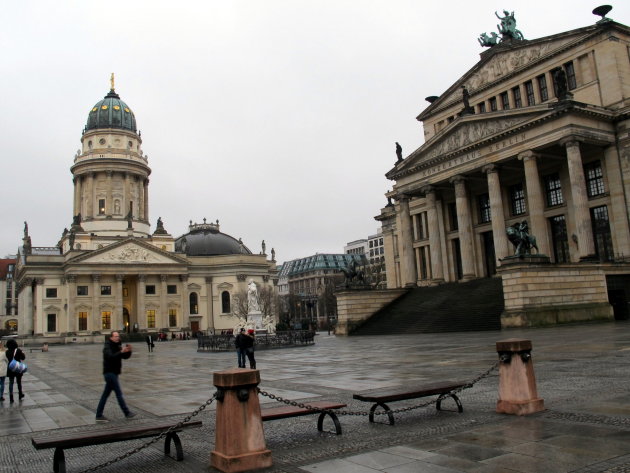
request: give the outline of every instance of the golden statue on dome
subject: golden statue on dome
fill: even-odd
[[[114,73],[111,73],[110,80],[110,87],[113,92],[115,90],[114,79]]]

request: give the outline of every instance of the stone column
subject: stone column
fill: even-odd
[[[74,187],[74,198],[73,211],[73,215],[77,215],[80,211],[81,194],[80,193],[80,177],[76,175],[73,179]]]
[[[34,319],[33,324],[35,333],[44,333],[45,329],[44,324],[43,301],[43,287],[45,279],[43,278],[35,278],[34,297],[33,305],[34,311]]]
[[[545,202],[540,179],[536,160],[538,156],[531,151],[527,151],[518,155],[518,159],[523,161],[526,183],[528,209],[530,220],[529,224],[530,234],[536,238],[538,248],[540,254],[551,255],[546,221],[544,215]]]
[[[95,189],[94,180],[94,173],[88,173],[88,179],[86,193],[87,200],[86,205],[86,217],[93,218],[94,216],[94,187]]]
[[[78,323],[76,317],[74,306],[76,295],[76,276],[72,275],[66,276],[66,280],[68,288],[67,301],[67,309],[66,332],[74,332],[78,330]]]
[[[116,328],[123,327],[124,323],[123,314],[123,281],[126,275],[122,274],[116,274],[115,301],[115,309],[112,315],[112,327]]]
[[[213,277],[205,277],[206,284],[207,302],[207,328],[212,331],[213,334],[215,329],[214,316],[213,295],[213,291],[212,287]]]
[[[429,235],[431,274],[432,282],[438,284],[444,281],[442,258],[441,236],[436,204],[436,193],[433,187],[429,186],[423,189],[425,194],[427,209],[427,226]]]
[[[131,192],[132,184],[132,179],[133,177],[131,173],[126,173],[125,175],[124,190],[124,194],[123,205],[121,210],[123,217],[126,216],[129,211],[129,204],[132,198],[132,190]]]
[[[493,233],[493,239],[497,264],[499,265],[501,259],[509,256],[509,247],[506,232],[506,228],[504,211],[499,174],[497,166],[493,165],[487,165],[482,169],[487,175],[490,203],[492,229]]]
[[[449,181],[455,185],[456,206],[457,218],[458,222],[460,246],[462,261],[463,280],[469,280],[475,278],[476,274],[475,269],[473,241],[472,222],[469,203],[465,181],[463,176],[455,176]]]
[[[33,288],[32,286],[33,282],[33,278],[26,278],[24,281],[24,286],[22,290],[26,291],[25,296],[25,307],[24,313],[21,317],[24,323],[23,331],[19,326],[18,328],[21,333],[25,335],[31,335],[34,331],[34,318],[35,318],[33,302]]]
[[[149,195],[148,188],[149,184],[149,180],[148,178],[144,180],[143,191],[143,220],[148,222],[149,218]]]
[[[146,275],[140,273],[137,278],[138,282],[137,287],[137,304],[138,310],[136,318],[136,323],[138,324],[138,328],[146,328],[146,312],[145,305],[146,283]],[[133,330],[133,324],[132,327]]]
[[[417,269],[415,263],[413,244],[412,224],[409,207],[409,197],[405,196],[401,196],[399,201],[400,207],[400,215],[401,227],[399,235],[401,239],[402,247],[401,263],[402,281],[405,287],[413,287],[417,285]]]
[[[580,259],[592,258],[595,254],[595,249],[592,230],[591,218],[590,214],[582,161],[579,142],[572,138],[561,142],[566,148],[569,174],[571,186],[571,193],[573,201],[575,224],[578,240],[578,250]]]
[[[91,326],[96,330],[103,331],[100,309],[100,274],[93,274],[92,277],[92,322]]]
[[[627,204],[624,193],[619,154],[615,145],[610,145],[604,151],[605,163],[608,185],[608,191],[610,195],[610,201],[611,213],[610,217],[611,235],[613,240],[614,252],[619,255],[626,256],[630,256],[630,230],[628,221]]]
[[[183,328],[187,326],[188,324],[189,307],[188,306],[188,293],[187,288],[188,274],[184,275],[180,275],[181,310],[181,312],[178,316],[178,321],[179,325]]]
[[[160,308],[157,321],[158,329],[162,327],[168,327],[168,312],[167,291],[167,287],[168,275],[160,275],[161,284],[160,295]]]
[[[111,216],[113,213],[113,204],[112,185],[112,181],[113,171],[107,169],[106,174],[107,182],[106,201],[105,212],[106,216]]]

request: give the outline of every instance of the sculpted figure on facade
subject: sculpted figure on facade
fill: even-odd
[[[248,302],[248,313],[256,312],[260,311],[260,307],[259,303],[257,287],[255,282],[251,278],[248,284],[247,298]]]

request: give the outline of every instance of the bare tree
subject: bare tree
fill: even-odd
[[[248,313],[248,299],[247,290],[241,289],[233,295],[232,313],[237,316],[246,318]]]
[[[277,320],[278,304],[278,297],[273,287],[269,286],[262,286],[258,292],[259,304],[260,309],[263,316],[271,316],[275,320]]]

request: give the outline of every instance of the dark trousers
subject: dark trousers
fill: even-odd
[[[246,366],[246,356],[245,349],[241,348],[237,348],[238,363],[238,367],[241,368],[245,368]]]
[[[113,373],[104,373],[105,387],[98,405],[96,413],[96,417],[101,417],[104,411],[105,405],[110,394],[114,391],[119,405],[126,417],[130,412],[130,411],[125,402],[122,391],[119,384],[118,375]]]
[[[253,347],[245,348],[247,357],[249,359],[250,369],[256,369],[256,363],[254,355],[254,349]]]
[[[9,393],[11,398],[13,398],[13,390],[14,380],[17,380],[18,392],[20,395],[23,394],[22,387],[22,378],[23,374],[22,373],[18,373],[13,376],[9,376]]]

